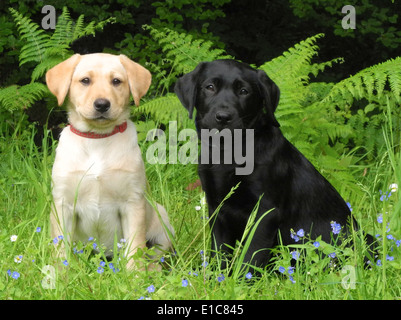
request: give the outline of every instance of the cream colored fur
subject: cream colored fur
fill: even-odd
[[[109,133],[117,126],[127,120],[127,129],[122,133],[117,133],[107,138],[93,139],[79,136],[71,131],[70,127],[66,127],[61,134],[52,171],[54,207],[51,217],[51,230],[53,238],[63,234],[67,241],[86,241],[91,237],[95,238],[99,245],[105,245],[110,255],[116,240],[125,239],[128,246],[126,254],[129,258],[140,248],[144,248],[148,242],[159,246],[163,250],[171,250],[171,242],[165,228],[173,232],[165,209],[158,203],[155,210],[145,198],[146,182],[144,165],[138,144],[135,126],[129,119],[129,100],[131,92],[137,105],[150,86],[151,78],[150,72],[124,55],[96,54],[75,55],[51,69],[46,75],[47,84],[51,92],[57,97],[60,106],[69,95],[68,110],[70,124],[82,132]],[[107,99],[110,103],[110,109],[100,115],[94,108],[95,99]],[[130,259],[127,267],[132,267],[134,261]],[[113,83],[114,79],[118,79],[119,84]],[[84,79],[89,79],[89,85]]]

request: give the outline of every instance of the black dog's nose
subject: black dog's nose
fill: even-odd
[[[232,120],[232,115],[229,113],[222,111],[220,111],[216,113],[215,118],[218,123],[226,123]]]
[[[95,110],[102,113],[107,112],[110,108],[110,101],[106,99],[101,98],[94,100],[94,106]]]

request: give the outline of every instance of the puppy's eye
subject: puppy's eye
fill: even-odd
[[[84,85],[89,85],[90,83],[90,79],[87,77],[80,80],[80,82]]]
[[[210,91],[214,92],[215,90],[215,89],[214,85],[207,85],[206,88],[209,92]]]
[[[121,80],[117,78],[115,78],[112,80],[112,84],[115,86],[117,86],[121,84]]]
[[[241,95],[248,95],[248,93],[249,93],[246,89],[242,88],[239,93]]]

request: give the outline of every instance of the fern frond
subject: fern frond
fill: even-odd
[[[20,39],[25,41],[26,43],[21,49],[19,57],[20,62],[20,66],[28,62],[42,62],[44,59],[44,53],[46,49],[50,46],[49,41],[49,37],[44,30],[40,28],[38,24],[34,23],[31,19],[23,16],[12,8],[9,9],[15,21],[18,26],[18,31],[20,35]]]
[[[39,79],[50,69],[61,62],[66,59],[61,55],[54,55],[52,56],[47,56],[47,58],[41,63],[36,66],[33,71],[31,75],[31,78],[32,82],[33,82]]]
[[[401,57],[397,57],[386,61],[365,69],[350,77],[341,81],[335,85],[327,96],[323,99],[321,103],[324,104],[331,101],[335,102],[341,107],[343,99],[341,97],[346,98],[346,103],[350,103],[355,99],[359,99],[366,98],[370,101],[381,99],[385,93],[389,93],[395,98],[397,102],[401,102]],[[390,91],[385,90],[387,84],[389,85]]]
[[[318,34],[300,42],[278,57],[271,60],[260,66],[260,69],[264,70],[275,82],[279,83],[282,78],[283,82],[289,79],[307,75],[312,70],[308,70],[305,75],[305,66],[310,67],[310,63],[312,59],[318,52],[318,47],[316,44],[317,40],[325,36],[323,34]]]
[[[164,27],[162,30],[149,26],[144,26],[144,30],[150,30],[151,35],[159,44],[165,54],[166,58],[170,60],[176,73],[187,73],[191,71],[202,61],[210,61],[218,59],[229,59],[233,57],[226,54],[224,50],[212,47],[215,45],[210,41],[195,39],[189,34],[179,33]]]
[[[23,86],[14,85],[1,89],[0,90],[0,103],[3,108],[11,112],[20,109],[24,109],[32,105],[35,101],[39,100],[50,93],[47,86],[41,83],[34,82]]]
[[[187,110],[183,107],[181,103],[175,94],[168,94],[168,95],[150,100],[150,101],[140,105],[139,107],[134,109],[134,114],[148,114],[157,122],[166,124],[170,121],[177,121],[179,127],[183,128],[187,128],[189,127],[194,128],[193,120],[189,119]]]

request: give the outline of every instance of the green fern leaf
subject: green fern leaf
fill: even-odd
[[[150,101],[142,104],[137,108],[134,109],[134,114],[149,114],[154,121],[166,124],[170,121],[177,121],[179,127],[184,128],[190,127],[194,128],[193,120],[189,119],[187,110],[183,107],[181,103],[175,94],[168,94],[168,95],[150,100]]]
[[[39,83],[35,82],[22,86],[14,85],[4,88],[0,90],[0,103],[3,108],[11,112],[20,109],[24,109],[32,105],[35,101],[39,100],[50,93],[46,85]]]
[[[35,23],[31,19],[22,16],[22,15],[12,8],[9,8],[10,11],[18,27],[18,30],[20,34],[20,38],[26,42],[26,43],[21,49],[19,58],[20,62],[20,66],[28,62],[42,62],[44,58],[44,53],[46,49],[50,46],[49,41],[49,36]]]

